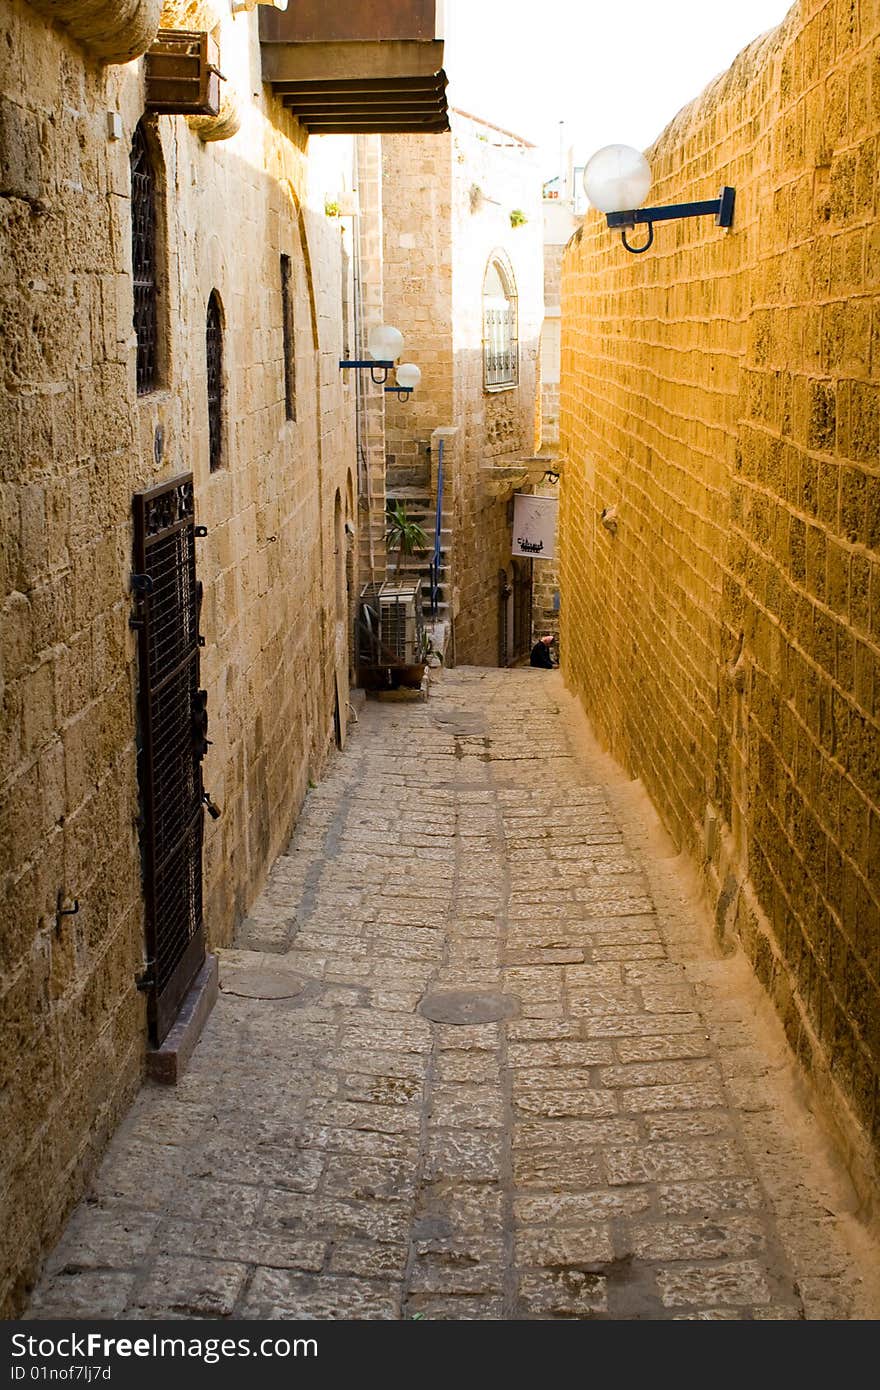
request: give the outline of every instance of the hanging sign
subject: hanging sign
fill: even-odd
[[[555,538],[558,499],[550,497],[514,494],[514,515],[512,541],[512,555],[535,559],[553,559],[555,555]]]

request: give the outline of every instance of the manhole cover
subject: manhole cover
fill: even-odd
[[[302,977],[288,972],[278,972],[256,969],[242,969],[224,972],[221,984],[221,992],[248,998],[267,999],[283,999],[297,997],[307,986],[309,981]]]
[[[488,732],[488,721],[482,713],[465,710],[449,710],[434,715],[434,722],[444,732],[453,736],[464,737],[476,737],[485,736]]]
[[[419,1013],[434,1022],[452,1025],[472,1025],[493,1022],[515,1016],[519,1008],[519,1001],[515,996],[498,992],[482,992],[465,990],[432,993],[424,997],[417,1008]]]

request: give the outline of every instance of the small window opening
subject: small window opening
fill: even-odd
[[[130,154],[132,234],[133,293],[134,302],[133,321],[137,342],[136,375],[138,396],[154,391],[158,381],[158,313],[156,207],[156,179],[145,132],[140,122],[134,132]]]
[[[206,320],[206,347],[209,442],[209,458],[211,472],[219,469],[222,464],[222,399],[223,393],[222,370],[222,313],[219,297],[215,289],[211,294],[208,302]]]
[[[285,415],[287,420],[296,420],[295,344],[291,279],[292,273],[291,257],[282,253],[280,261],[282,304],[283,355],[284,377]]]

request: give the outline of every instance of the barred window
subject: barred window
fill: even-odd
[[[280,261],[282,304],[283,354],[285,405],[286,420],[296,420],[296,384],[294,320],[293,315],[292,272],[291,257],[282,253]]]
[[[133,323],[137,340],[136,378],[138,395],[146,394],[155,389],[158,379],[157,241],[156,230],[156,178],[145,132],[140,122],[134,132],[130,154],[132,233],[133,291],[134,302]]]
[[[483,325],[484,387],[488,390],[508,388],[518,383],[518,337],[516,288],[510,268],[496,255],[489,261],[483,283]]]
[[[211,472],[222,466],[222,419],[223,391],[222,368],[223,332],[221,303],[216,290],[211,293],[207,306],[206,327],[207,394],[209,437],[209,458]]]

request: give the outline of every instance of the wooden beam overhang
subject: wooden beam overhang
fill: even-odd
[[[449,131],[442,40],[437,36],[436,0],[354,0],[334,5],[331,0],[300,0],[286,12],[260,9],[260,32],[263,78],[310,133],[423,133]]]

